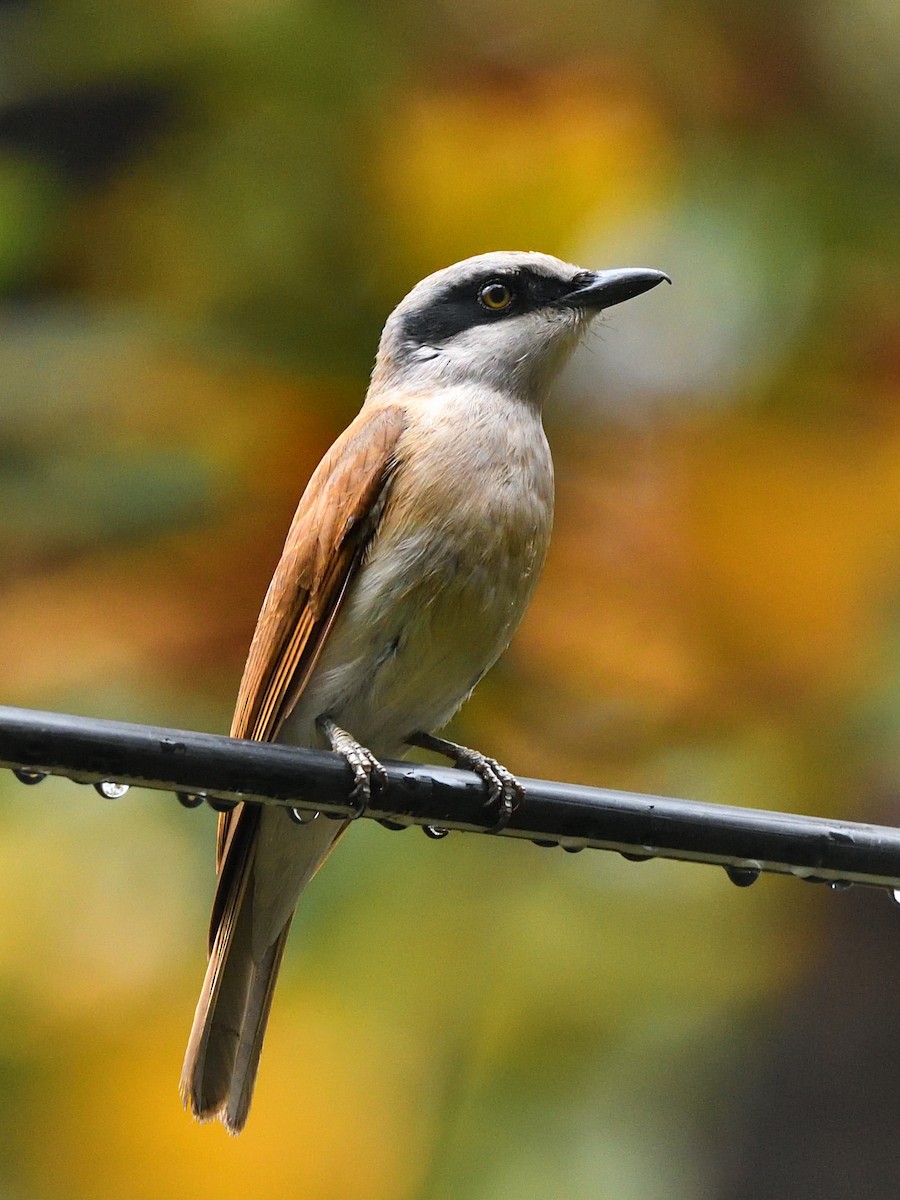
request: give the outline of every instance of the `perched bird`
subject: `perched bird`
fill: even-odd
[[[554,378],[600,311],[653,288],[668,276],[652,269],[585,270],[544,254],[499,252],[473,257],[430,275],[415,286],[386,321],[364,405],[312,473],[260,612],[239,691],[231,736],[334,749],[349,761],[362,805],[382,771],[377,757],[401,757],[411,744],[428,747],[481,774],[503,821],[516,801],[518,784],[498,762],[435,736],[506,647],[532,595],[547,550],[553,511],[553,469],[540,412]],[[298,897],[349,823],[318,817],[297,825],[281,809],[244,804],[219,818],[218,882],[211,922],[209,963],[186,1054],[181,1083],[182,1098],[199,1120],[218,1118],[236,1134],[246,1122],[277,973]]]

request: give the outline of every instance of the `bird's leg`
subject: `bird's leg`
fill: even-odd
[[[327,739],[333,752],[342,756],[350,767],[355,781],[352,797],[358,804],[353,820],[364,814],[371,800],[373,779],[379,789],[383,791],[387,786],[387,773],[378,759],[347,732],[341,728],[328,716],[320,716],[316,722],[317,728]]]
[[[406,738],[407,744],[438,753],[451,760],[458,767],[472,771],[481,778],[487,789],[486,806],[496,804],[498,808],[498,820],[491,832],[496,832],[505,828],[517,807],[524,798],[524,789],[514,775],[499,762],[477,751],[423,731],[416,731]]]

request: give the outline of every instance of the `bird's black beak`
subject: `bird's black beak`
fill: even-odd
[[[665,272],[647,268],[622,268],[593,272],[586,272],[575,280],[577,288],[564,296],[562,302],[566,305],[581,308],[602,310],[637,296],[655,287],[663,281],[671,284],[671,280]]]

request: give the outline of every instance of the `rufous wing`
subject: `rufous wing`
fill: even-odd
[[[242,677],[230,736],[260,741],[274,740],[307,684],[347,590],[376,529],[396,462],[396,448],[404,423],[403,409],[394,403],[364,408],[323,457],[300,501],[258,619]],[[229,843],[242,822],[243,805],[220,817],[217,846],[217,865],[221,871]]]

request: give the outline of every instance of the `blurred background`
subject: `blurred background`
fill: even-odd
[[[3,0],[0,6],[0,629],[3,703],[224,732],[259,604],[307,473],[360,404],[383,318],[420,275],[485,249],[542,249],[588,266],[648,265],[668,270],[676,283],[611,312],[564,379],[545,418],[558,469],[558,526],[545,575],[521,633],[454,726],[456,734],[527,775],[864,820],[900,822],[900,225],[898,214],[900,9],[888,0],[743,5],[731,0],[363,2],[359,0],[120,0]],[[60,780],[29,789],[0,778],[0,1197],[17,1200],[294,1195],[317,1200],[593,1200],[894,1199],[900,1184],[900,916],[880,893],[838,893],[770,877],[741,892],[718,870],[456,836],[439,843],[363,823],[342,845],[301,906],[272,1018],[253,1114],[241,1139],[191,1124],[175,1090],[202,971],[213,874],[213,816],[143,792],[114,803]]]

